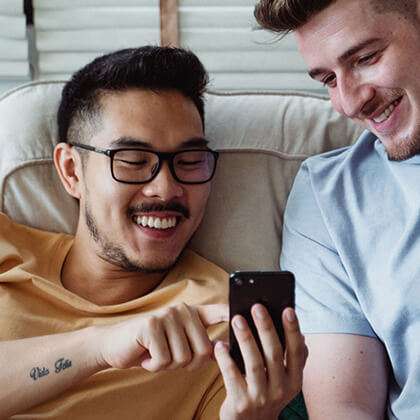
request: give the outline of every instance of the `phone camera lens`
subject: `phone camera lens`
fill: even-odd
[[[255,282],[256,281],[252,278],[249,279],[249,284],[254,284]]]
[[[243,282],[241,278],[235,278],[235,284],[238,286],[242,286],[243,284]]]

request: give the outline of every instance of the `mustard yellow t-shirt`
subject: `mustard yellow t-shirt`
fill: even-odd
[[[60,282],[60,272],[66,256],[73,243],[73,238],[69,235],[46,232],[19,225],[0,212],[0,340],[10,340],[73,331],[87,326],[109,324],[124,320],[135,314],[144,313],[183,302],[190,305],[226,302],[228,294],[227,275],[223,270],[189,250],[185,251],[177,264],[154,291],[143,297],[121,304],[105,306],[99,306],[84,299],[65,289]],[[180,370],[150,373],[141,368],[123,369],[108,369],[93,375],[59,396],[12,418],[17,419],[83,419],[96,420],[163,419],[168,420],[217,419],[220,407],[225,395],[223,384],[217,364],[212,362],[194,372]],[[211,339],[226,339],[227,324],[223,323],[209,329]]]

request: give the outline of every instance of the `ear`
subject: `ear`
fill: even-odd
[[[79,155],[71,145],[61,142],[55,146],[53,157],[55,166],[61,181],[64,187],[69,194],[75,198],[80,200],[82,187],[82,163]]]

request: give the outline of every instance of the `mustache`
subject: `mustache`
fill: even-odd
[[[138,213],[161,212],[170,211],[177,212],[183,215],[187,220],[190,216],[189,209],[180,203],[176,202],[170,202],[168,203],[144,203],[134,206],[128,208],[127,213],[130,219],[134,214]]]
[[[384,95],[378,95],[366,104],[361,111],[361,117],[367,117],[374,113],[379,107],[387,103],[392,102],[404,95],[404,91],[401,89],[392,89]]]

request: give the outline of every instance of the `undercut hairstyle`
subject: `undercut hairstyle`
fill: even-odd
[[[204,129],[204,103],[203,96],[208,83],[208,74],[199,59],[191,52],[180,48],[149,46],[120,50],[97,58],[75,73],[65,85],[63,89],[57,116],[59,141],[88,143],[94,132],[101,126],[101,96],[137,88],[154,91],[177,91],[193,102],[198,110]]]
[[[337,0],[259,0],[254,9],[254,15],[258,23],[261,27],[281,34],[285,34],[294,31],[304,25],[315,15],[333,4]],[[398,13],[411,21],[417,21],[417,0],[367,0],[366,3],[370,5],[376,13]]]

